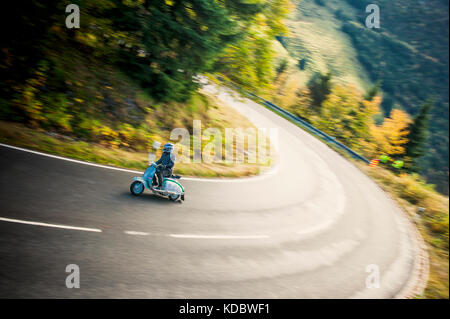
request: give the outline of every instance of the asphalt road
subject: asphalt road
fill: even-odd
[[[371,180],[338,154],[310,135],[277,115],[250,101],[239,101],[226,90],[217,93],[219,98],[247,116],[259,127],[278,128],[278,157],[273,171],[255,178],[222,181],[214,180],[181,179],[186,191],[186,202],[174,203],[147,193],[135,198],[129,193],[129,184],[135,173],[87,165],[0,146],[0,298],[73,298],[84,297],[109,298],[392,298],[402,289],[410,276],[414,258],[414,246],[402,214],[389,198]],[[80,288],[68,289],[65,284],[67,264],[77,264],[80,269]],[[380,288],[367,288],[368,264],[379,268]],[[50,227],[52,224],[85,228],[89,230]]]

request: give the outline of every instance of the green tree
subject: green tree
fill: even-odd
[[[262,4],[258,1],[231,0],[223,1],[197,0],[185,1],[165,0],[167,1],[123,1],[111,10],[111,18],[114,22],[115,31],[126,34],[124,47],[120,50],[121,64],[126,73],[138,80],[142,86],[148,90],[150,94],[160,100],[172,100],[183,101],[189,98],[190,94],[197,88],[197,84],[193,80],[193,76],[211,69],[212,64],[217,56],[227,44],[237,40],[244,31],[245,20],[255,15],[262,10]]]
[[[279,63],[277,67],[276,68],[276,76],[278,77],[284,72],[285,72],[288,67],[288,60],[285,58],[283,58]]]
[[[276,36],[282,35],[287,31],[282,21],[288,14],[288,0],[271,0],[269,1],[261,1],[260,12],[242,22],[243,28],[245,30],[237,40],[228,44],[220,55],[213,67],[214,71],[219,72],[240,85],[254,91],[258,91],[267,87],[273,80],[276,75],[282,72],[283,69],[276,70],[275,65],[275,53],[272,43]]]
[[[312,100],[312,106],[319,110],[323,103],[327,98],[331,91],[331,80],[332,76],[331,72],[324,74],[319,72],[314,75],[309,82],[308,85]]]
[[[0,44],[0,89],[1,97],[9,100],[15,92],[15,87],[21,84],[34,74],[35,68],[45,54],[41,45],[43,40],[48,38],[49,30],[56,19],[56,15],[60,20],[64,10],[59,5],[59,0],[50,0],[46,1],[42,0],[22,1],[18,0],[9,4],[8,9],[4,8],[2,19],[11,22],[10,29],[2,33],[2,40]]]
[[[416,172],[420,170],[419,166],[417,162],[424,155],[428,134],[428,127],[430,116],[430,111],[432,107],[432,103],[429,99],[421,106],[419,112],[415,117],[409,128],[408,142],[406,145],[406,152],[407,166],[408,170]]]
[[[365,93],[364,98],[365,100],[372,101],[373,98],[379,94],[381,86],[381,81],[377,81],[373,86],[369,88],[369,90]]]

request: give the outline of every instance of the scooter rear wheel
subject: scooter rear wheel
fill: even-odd
[[[142,194],[145,188],[143,183],[139,181],[134,181],[130,186],[130,191],[134,196],[138,196]]]

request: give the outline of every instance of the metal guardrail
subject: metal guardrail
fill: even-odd
[[[336,138],[327,134],[316,128],[304,120],[297,116],[289,112],[267,100],[255,94],[242,89],[237,86],[233,83],[227,81],[220,77],[218,79],[222,82],[226,82],[238,90],[242,92],[248,96],[255,98],[267,107],[280,113],[284,115],[294,122],[325,141],[334,145],[338,147],[346,152],[351,156],[356,159],[360,160],[370,165],[370,161],[361,155],[357,153],[350,148],[340,142],[336,140]]]

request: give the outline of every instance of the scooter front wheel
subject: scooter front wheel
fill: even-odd
[[[134,196],[138,196],[142,194],[145,188],[143,183],[139,181],[134,181],[130,186],[130,191]]]
[[[170,195],[168,196],[170,200],[175,201],[179,199],[180,195]]]

